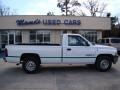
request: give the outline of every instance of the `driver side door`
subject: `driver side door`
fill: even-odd
[[[63,63],[77,64],[81,63],[79,64],[91,64],[95,62],[96,57],[95,56],[95,51],[97,51],[93,48],[95,47],[90,46],[88,42],[83,38],[79,36],[75,35],[68,35],[68,45],[63,47]]]

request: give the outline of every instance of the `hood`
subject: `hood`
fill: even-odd
[[[111,50],[117,50],[115,47],[103,45],[97,45],[96,43],[95,47],[102,49],[111,49],[109,50],[113,49]]]

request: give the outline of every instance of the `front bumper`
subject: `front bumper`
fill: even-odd
[[[116,64],[118,60],[118,55],[114,55],[116,56],[113,56],[113,64]]]

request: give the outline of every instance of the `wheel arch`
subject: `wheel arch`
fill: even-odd
[[[106,56],[110,57],[110,58],[113,63],[114,58],[112,54],[99,54],[96,59],[95,63],[96,63],[97,59],[102,56]]]
[[[39,55],[35,53],[23,53],[20,58],[20,63],[24,62],[23,61],[23,58],[28,57],[33,57],[37,58],[38,61],[41,65],[41,60]]]

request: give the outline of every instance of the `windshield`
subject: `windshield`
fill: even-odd
[[[120,39],[111,39],[111,43],[120,43]]]

